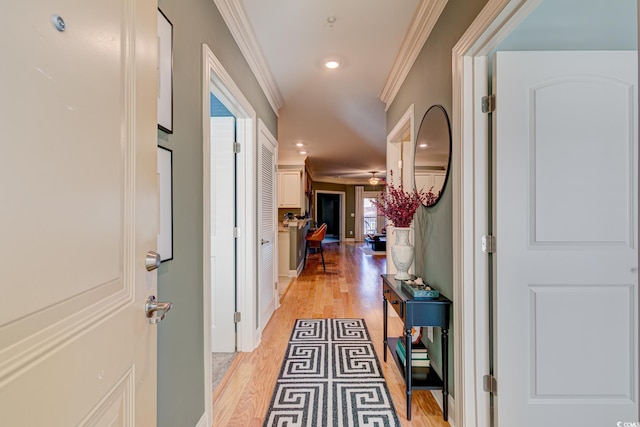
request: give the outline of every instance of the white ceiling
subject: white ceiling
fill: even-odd
[[[215,0],[233,10],[242,19],[229,20],[223,7],[221,11],[230,27],[244,21],[244,28],[230,28],[236,40],[244,40],[251,54],[239,43],[272,103],[278,111],[279,164],[303,164],[305,156],[295,144],[303,142],[315,180],[334,182],[363,182],[372,175],[368,171],[380,171],[384,176],[386,157],[386,123],[385,104],[381,99],[381,93],[393,91],[388,88],[392,80],[402,78],[400,68],[407,67],[405,56],[410,54],[412,34],[416,32],[414,16],[424,14],[426,0]],[[326,58],[336,58],[344,64],[336,70],[325,69],[322,64]],[[336,18],[332,25],[327,21],[330,17]],[[390,102],[388,93],[384,102]]]

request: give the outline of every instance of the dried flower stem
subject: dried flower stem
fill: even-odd
[[[372,201],[379,213],[387,218],[392,223],[394,227],[410,227],[413,218],[416,211],[421,204],[429,206],[435,204],[437,197],[432,191],[433,187],[430,188],[428,192],[414,190],[410,192],[405,192],[402,183],[397,187],[393,185],[393,174],[391,171],[391,182],[385,185],[385,190],[381,194],[379,200]]]

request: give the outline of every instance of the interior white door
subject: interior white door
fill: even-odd
[[[275,241],[277,233],[277,216],[276,209],[277,189],[275,184],[277,179],[276,162],[276,152],[277,142],[263,123],[259,121],[258,140],[260,151],[258,170],[259,170],[258,188],[259,200],[259,234],[260,238],[259,269],[259,325],[260,331],[264,328],[278,305],[277,280],[275,269],[276,261]]]
[[[613,426],[638,421],[638,321],[637,234],[638,147],[637,52],[580,52],[498,52],[496,60],[495,164],[497,257],[495,316],[496,348],[495,372],[498,383],[497,406],[498,426]]]
[[[211,323],[211,343],[213,352],[236,352],[236,332],[234,318],[234,313],[236,309],[236,275],[235,254],[236,254],[234,233],[235,221],[235,166],[233,145],[235,141],[236,121],[234,116],[228,117],[212,117],[210,129],[211,155],[211,223],[211,278],[212,282],[211,293],[211,304],[212,310]]]
[[[157,3],[148,0],[122,1],[63,2],[52,8],[51,1],[6,2],[4,11],[13,18],[4,23],[4,33],[12,36],[0,38],[3,65],[0,70],[0,118],[3,133],[0,160],[0,288],[0,424],[8,426],[156,425],[156,337],[158,325],[148,324],[143,308],[147,297],[156,293],[156,273],[145,270],[145,254],[157,245],[156,105],[157,101],[156,59]]]

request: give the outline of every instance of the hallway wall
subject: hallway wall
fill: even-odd
[[[451,122],[452,96],[452,48],[457,42],[484,6],[487,0],[449,0],[396,97],[387,112],[387,131],[388,134],[411,104],[415,105],[414,135],[416,133],[423,117],[430,105],[439,104],[444,107]],[[437,205],[429,208],[419,208],[414,219],[415,235],[415,274],[424,278],[444,295],[453,299],[452,195],[450,182],[448,182]],[[450,348],[449,359],[450,374],[449,379],[449,388],[454,396],[453,349],[455,326],[452,322],[449,337]],[[441,367],[440,353],[440,331],[436,331],[433,344],[428,344],[433,350],[435,367]],[[458,308],[454,304],[453,311]]]
[[[158,271],[158,298],[163,301],[172,301],[174,305],[165,322],[158,326],[158,403],[157,418],[159,427],[195,426],[204,412],[203,285],[203,234],[202,105],[201,75],[202,71],[202,43],[206,42],[257,112],[257,117],[262,119],[273,135],[277,135],[277,119],[262,91],[212,0],[184,0],[180,2],[160,0],[159,7],[173,24],[174,133],[170,135],[158,130],[158,144],[173,150],[173,199],[174,259],[162,264]]]

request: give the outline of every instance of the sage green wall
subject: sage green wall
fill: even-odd
[[[290,229],[290,249],[289,270],[297,270],[298,266],[303,262],[304,255],[305,257],[306,243],[305,238],[310,228],[310,222],[309,222],[300,228],[296,227],[294,231]]]
[[[335,191],[345,192],[345,212],[346,216],[345,227],[345,234],[344,238],[354,238],[355,222],[355,218],[351,217],[351,213],[355,213],[355,186],[351,185],[317,182],[313,181],[312,184],[312,189],[314,192],[318,190]],[[311,214],[313,217],[315,209],[315,205],[312,209]],[[314,217],[312,221],[317,221]]]
[[[203,247],[202,146],[202,43],[206,42],[272,133],[277,136],[277,119],[212,0],[183,0],[179,2],[160,0],[159,7],[173,24],[173,71],[174,133],[170,135],[158,131],[158,144],[173,150],[173,211],[174,259],[162,264],[158,271],[158,298],[163,301],[172,301],[174,305],[165,322],[158,326],[158,403],[157,418],[159,427],[195,426],[204,412],[203,284]]]
[[[436,24],[396,97],[387,112],[387,133],[392,129],[411,104],[415,105],[414,135],[416,134],[422,118],[430,106],[436,104],[442,105],[450,116],[452,105],[452,49],[486,3],[486,0],[449,0]],[[415,273],[424,278],[444,295],[452,299],[453,291],[452,201],[451,186],[448,182],[436,207],[420,208],[416,214],[414,221],[415,231]],[[453,383],[454,379],[453,364],[453,342],[455,334],[455,326],[452,322],[449,336],[450,352],[450,361],[449,390],[454,394]],[[434,336],[434,344],[430,345],[435,365],[441,367],[439,329]],[[454,304],[453,311],[458,308]]]

